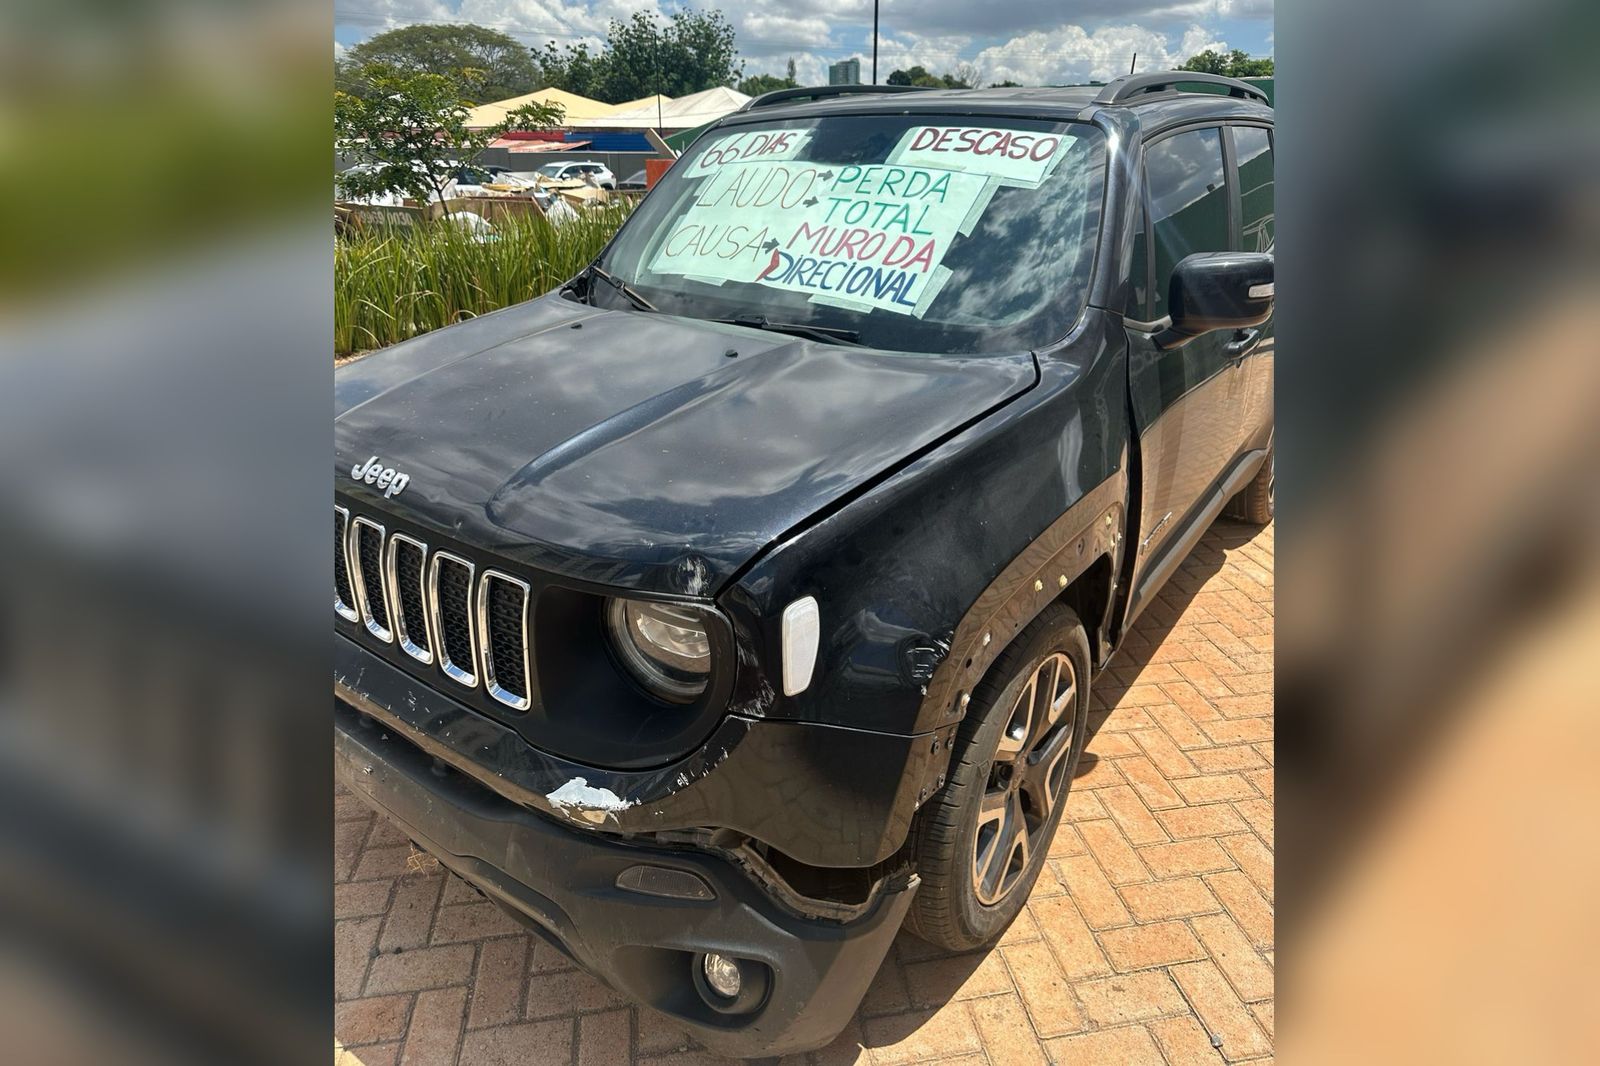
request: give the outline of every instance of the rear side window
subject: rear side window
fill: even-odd
[[[1242,225],[1242,251],[1271,251],[1274,245],[1274,161],[1269,131],[1256,127],[1234,127],[1232,131],[1241,189]]]
[[[1151,293],[1152,317],[1159,318],[1167,313],[1168,282],[1177,263],[1192,253],[1231,250],[1228,193],[1220,129],[1210,128],[1176,134],[1146,147],[1145,170],[1148,185],[1153,233],[1154,286]]]

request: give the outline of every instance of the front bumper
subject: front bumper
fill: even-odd
[[[392,820],[441,863],[507,908],[562,951],[627,996],[668,1015],[710,1050],[733,1056],[782,1055],[823,1046],[843,1029],[866,991],[903,920],[916,886],[915,878],[885,886],[866,913],[847,923],[804,919],[787,912],[727,859],[704,852],[638,845],[563,826],[512,803],[459,772],[448,769],[415,746],[349,706],[335,703],[336,770],[349,787]],[[697,991],[692,976],[700,951],[760,962],[771,969],[764,997],[749,1014],[721,1014]],[[625,872],[641,866],[689,874],[699,881],[701,898],[666,896],[618,886]]]

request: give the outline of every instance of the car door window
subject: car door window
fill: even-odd
[[[1241,193],[1242,251],[1272,251],[1274,244],[1275,230],[1274,207],[1274,159],[1269,131],[1263,128],[1239,126],[1232,129]]]
[[[1152,318],[1167,314],[1168,282],[1177,263],[1192,253],[1231,250],[1228,193],[1220,129],[1208,128],[1179,133],[1146,147],[1145,162],[1153,236]]]

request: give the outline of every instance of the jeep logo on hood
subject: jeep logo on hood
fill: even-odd
[[[376,487],[383,491],[385,498],[391,498],[399,494],[409,482],[409,475],[399,472],[394,467],[384,467],[378,456],[374,455],[364,463],[352,467],[351,475],[354,479]]]

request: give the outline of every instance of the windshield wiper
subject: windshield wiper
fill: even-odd
[[[597,277],[609,284],[624,296],[639,310],[657,312],[658,308],[627,284],[604,270],[592,263],[581,271],[573,280],[586,277]],[[570,282],[564,291],[570,290],[572,286]],[[592,299],[585,301],[592,304]]]
[[[714,320],[720,323],[789,334],[829,343],[859,344],[860,332],[853,330],[797,323],[772,322],[762,315],[750,316],[746,315]]]

